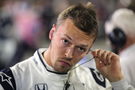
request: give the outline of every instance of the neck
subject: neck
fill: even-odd
[[[47,64],[51,66],[50,53],[50,48],[48,48],[43,54],[44,59],[47,63]]]

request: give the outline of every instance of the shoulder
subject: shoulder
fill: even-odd
[[[28,68],[28,64],[30,64],[31,60],[28,59],[28,60],[20,62],[21,63],[18,63],[12,67],[10,68],[6,68],[0,71],[0,90],[1,90],[2,87],[3,89],[4,90],[16,90],[16,88],[18,84],[18,82],[19,82],[21,81],[16,79],[19,78],[19,80],[21,76],[23,76],[26,71],[27,70],[28,70],[27,66]]]
[[[27,85],[25,84],[31,79],[29,78],[33,76],[31,76],[35,67],[33,67],[34,63],[33,62],[34,59],[32,58],[28,58],[30,59],[27,59],[19,63],[18,63],[10,68],[14,77],[14,79],[16,83],[16,88],[19,88],[23,86],[23,85]],[[30,72],[32,73],[29,73]]]
[[[34,62],[33,64],[34,60],[34,59],[35,58],[31,57],[27,59],[21,62],[20,62],[13,66],[11,68],[13,72],[20,72],[20,71],[24,72],[25,70],[29,70],[30,67],[33,66]]]
[[[16,86],[14,77],[12,72],[10,68],[7,68],[0,71],[0,84],[3,88],[5,90],[16,90]]]
[[[15,80],[17,84],[17,86],[20,85],[24,78],[27,78],[24,76],[28,76],[27,77],[31,75],[32,74],[28,74],[28,72],[33,72],[34,69],[35,71],[34,67],[35,69],[34,62],[34,58],[32,57],[29,58],[23,61],[18,63],[10,68],[11,69],[13,74],[15,78]]]
[[[90,84],[95,84],[95,85],[100,87],[100,86],[104,88],[106,88],[110,87],[111,84],[110,83],[107,79],[103,77],[103,76],[97,69],[93,68],[84,67],[80,67],[79,69],[78,67],[79,71],[80,73],[81,71],[80,76],[86,76],[82,78],[89,79],[86,81],[92,83]]]

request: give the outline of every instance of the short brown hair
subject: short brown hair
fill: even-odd
[[[81,4],[75,5],[73,5],[66,9],[62,12],[60,13],[57,19],[57,25],[59,25],[65,20],[68,18],[73,20],[73,22],[75,25],[77,27],[84,32],[89,35],[95,36],[96,38],[98,31],[98,26],[96,18],[96,14],[93,8],[93,3],[92,5],[89,1],[86,5]]]

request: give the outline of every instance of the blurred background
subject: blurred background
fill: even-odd
[[[132,0],[0,0],[0,69],[4,68],[5,67],[11,66],[18,62],[19,62],[29,57],[34,53],[36,49],[40,48],[44,48],[48,47],[49,42],[50,42],[48,38],[48,34],[51,28],[52,24],[54,24],[56,21],[57,16],[59,13],[70,5],[78,3],[85,3],[89,1],[96,5],[95,6],[97,14],[99,25],[99,34],[97,39],[93,47],[93,49],[98,48],[106,49],[110,50],[110,48],[106,41],[106,37],[104,31],[104,24],[106,20],[110,17],[113,12],[117,9],[125,7],[128,8],[132,8],[133,3],[135,0],[131,1]]]

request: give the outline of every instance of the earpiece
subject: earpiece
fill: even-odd
[[[114,28],[112,32],[108,34],[108,37],[111,43],[115,48],[115,49],[120,49],[125,45],[126,41],[126,36],[122,29],[117,27],[115,28]],[[119,51],[120,50],[118,50],[118,51]]]

